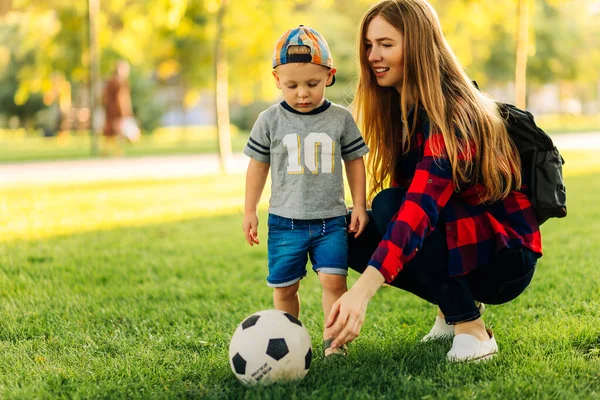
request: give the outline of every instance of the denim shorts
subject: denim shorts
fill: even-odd
[[[345,216],[322,219],[300,220],[281,217],[270,213],[268,219],[268,265],[269,273],[267,280],[269,287],[287,287],[301,280],[307,273],[306,266],[309,255],[314,272],[346,276],[348,272],[347,257],[347,233]]]

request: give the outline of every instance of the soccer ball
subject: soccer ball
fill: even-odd
[[[270,384],[275,382],[302,379],[307,373],[312,360],[312,349],[310,336],[307,330],[300,321],[290,314],[279,310],[263,310],[255,313],[246,318],[237,328],[233,335],[229,349],[229,358],[231,367],[236,377],[243,383],[248,385],[261,384]]]

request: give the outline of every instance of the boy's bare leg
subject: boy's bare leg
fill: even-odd
[[[274,308],[278,310],[284,311],[289,313],[299,319],[300,306],[300,302],[299,298],[298,291],[300,284],[300,280],[292,285],[287,287],[280,287],[274,288],[273,296],[274,304]]]
[[[328,315],[334,302],[343,294],[347,291],[346,276],[342,275],[327,274],[319,272],[318,274],[322,288],[322,306],[325,319]],[[329,332],[331,328],[329,329],[324,329],[323,336],[324,340],[332,338]]]

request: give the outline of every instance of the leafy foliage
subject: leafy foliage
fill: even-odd
[[[182,88],[181,98],[167,100],[186,108],[193,106],[203,92],[214,88],[213,61],[216,11],[220,0],[111,0],[101,2],[101,12],[98,17],[102,76],[107,77],[117,60],[126,59],[131,62],[138,81],[147,87],[168,85]],[[288,2],[249,0],[230,4],[225,21],[225,44],[228,50],[231,104],[243,107],[258,100],[273,101],[278,94],[270,75],[270,61],[273,43],[283,31],[301,23],[315,27],[329,40],[338,70],[338,83],[328,90],[328,97],[341,104],[352,101],[356,72],[356,36],[360,18],[373,1],[363,0],[354,2],[352,8],[341,0],[292,1]],[[53,79],[58,73],[72,85],[74,102],[83,101],[87,90],[89,61],[86,2],[14,0],[13,11],[0,18],[0,63],[5,81],[16,81],[17,85],[3,85],[2,113],[16,115],[15,108],[6,103],[12,94],[15,107],[23,107],[31,96],[44,95],[54,90]],[[553,81],[596,82],[600,79],[600,29],[598,4],[593,0],[530,0],[536,5],[533,9],[529,75],[531,84],[541,84]],[[516,17],[517,0],[431,0],[441,19],[448,41],[471,76],[484,87],[497,83],[511,82],[514,78]],[[133,101],[139,110],[149,108],[147,115],[160,116],[159,110],[169,106],[164,99],[155,99],[158,92],[136,90]],[[17,114],[27,119],[38,109],[30,104]],[[149,118],[145,125],[149,130],[157,124]]]

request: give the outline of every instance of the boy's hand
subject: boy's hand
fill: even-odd
[[[369,218],[365,208],[360,206],[354,206],[351,212],[351,220],[350,224],[348,228],[348,232],[353,232],[356,234],[353,236],[358,237],[362,233],[366,226],[369,221]]]
[[[250,246],[252,246],[255,244],[259,244],[257,229],[259,221],[257,213],[246,213],[244,218],[243,225],[243,229],[246,239]]]

